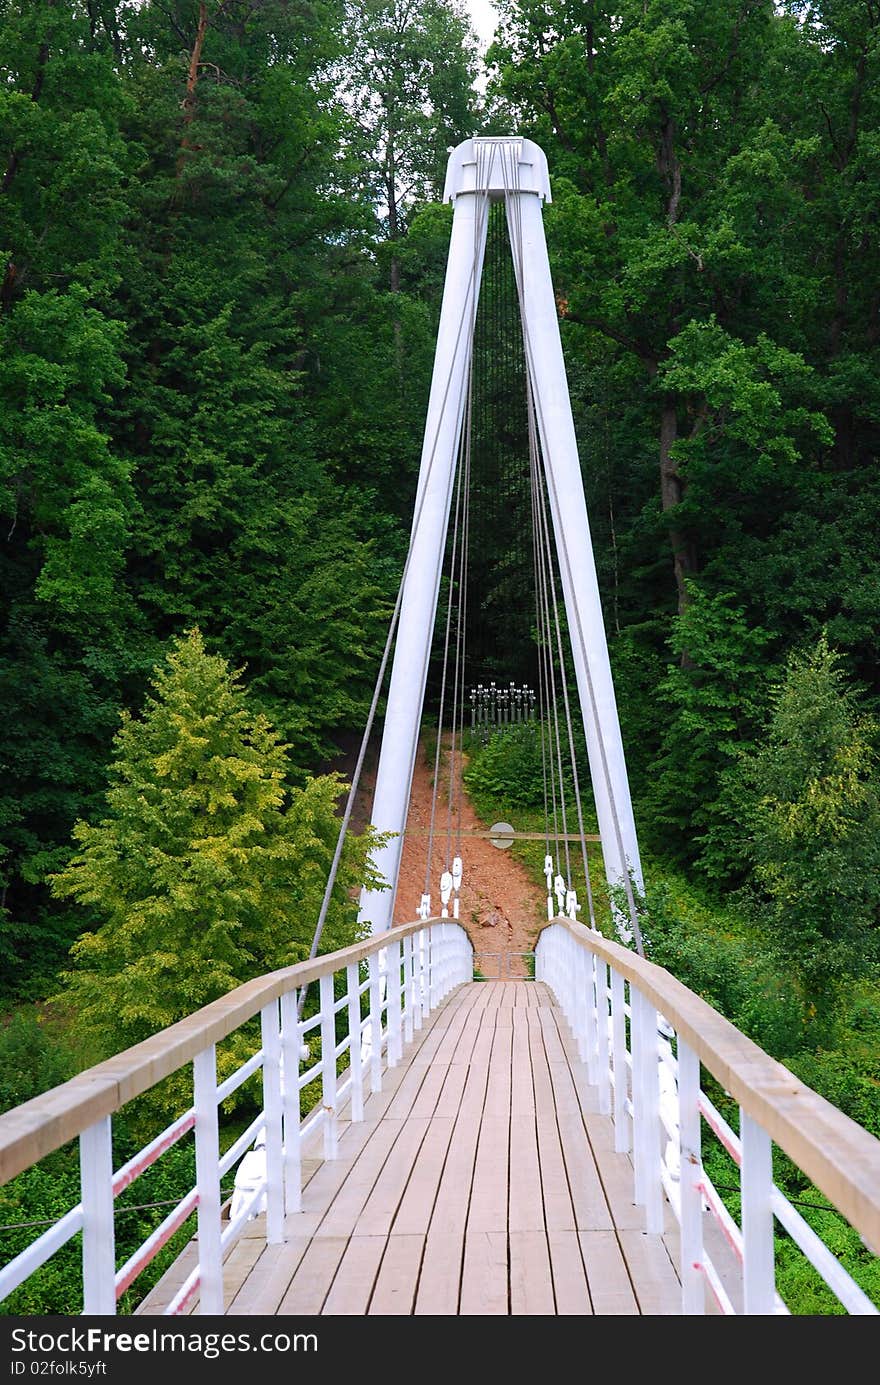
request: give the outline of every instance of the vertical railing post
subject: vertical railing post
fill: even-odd
[[[370,1004],[369,1013],[371,1092],[378,1093],[382,1091],[381,1032],[382,1026],[381,1003],[381,981],[380,961],[378,952],[373,952],[368,957],[369,979],[369,998]]]
[[[589,1081],[594,1086],[597,1082],[597,1056],[598,1048],[596,1031],[598,1008],[596,1004],[596,979],[594,954],[576,943],[577,949],[583,959],[583,971],[582,1002],[585,1006],[584,1027],[584,1037],[585,1055]]]
[[[437,982],[438,956],[436,944],[436,928],[433,924],[426,929],[428,957],[427,992],[428,1002],[428,1013],[432,1013],[437,1003],[436,988]]]
[[[281,1038],[279,1020],[278,1001],[273,1001],[261,1009],[261,1030],[263,1054],[263,1100],[265,1123],[266,1176],[266,1238],[268,1244],[280,1244],[284,1238],[284,1179],[283,1124],[281,1089]]]
[[[612,1017],[612,1055],[614,1079],[614,1148],[617,1153],[628,1153],[632,1146],[630,1115],[627,1110],[627,1101],[629,1089],[629,1076],[627,1064],[625,979],[622,973],[612,966],[611,971]]]
[[[326,1160],[336,1159],[338,1150],[336,1040],[334,1005],[334,980],[332,972],[321,976],[319,984],[320,1008],[322,1099],[324,1118],[323,1152]]]
[[[413,1021],[412,950],[412,935],[407,935],[403,940],[403,1004],[404,1040],[407,1044],[412,1041],[414,1032]]]
[[[604,959],[598,957],[594,958],[597,1030],[597,1083],[599,1103],[599,1109],[602,1114],[608,1114],[611,1108],[609,1042],[608,977],[608,966]]]
[[[775,1305],[774,1226],[772,1208],[772,1148],[769,1134],[740,1108],[742,1233],[743,1241],[743,1287],[744,1313],[751,1315],[772,1315]]]
[[[215,1046],[211,1045],[195,1056],[193,1061],[195,1124],[196,1180],[198,1197],[197,1218],[200,1291],[200,1314],[205,1315],[222,1315],[224,1311],[221,1232],[221,1200],[219,1166],[219,1130]]]
[[[400,943],[395,940],[384,948],[385,962],[388,1040],[387,1060],[389,1068],[396,1066],[402,1057],[401,1025],[400,954]]]
[[[115,1255],[112,1138],[111,1119],[108,1115],[82,1131],[79,1137],[81,1195],[83,1212],[82,1265],[84,1298],[82,1311],[87,1315],[113,1316],[116,1312],[115,1276],[116,1272]]]
[[[301,1120],[301,1107],[299,1079],[302,1041],[297,992],[293,990],[282,995],[280,1004],[281,1014],[282,1108],[283,1131],[285,1211],[293,1215],[301,1210],[302,1191],[301,1142],[300,1134]]]
[[[352,1121],[357,1122],[363,1119],[362,1031],[361,1008],[359,989],[360,985],[360,971],[358,963],[348,963],[346,970],[346,978],[348,1002],[349,1053],[351,1077],[351,1099],[350,1108]]]
[[[633,1059],[635,1126],[634,1139],[636,1170],[636,1201],[645,1206],[647,1233],[660,1233],[663,1229],[663,1192],[662,1188],[659,1107],[659,1082],[656,1010],[637,988],[630,987],[630,1000],[635,1051]]]
[[[684,1315],[703,1315],[705,1311],[705,1285],[702,1272],[703,1258],[703,1235],[701,1125],[699,1105],[700,1083],[700,1064],[696,1052],[679,1036],[677,1041],[679,1126],[680,1254],[681,1259],[682,1311]]]
[[[423,931],[419,931],[413,938],[413,1013],[414,1027],[416,1031],[421,1030],[423,1022]]]

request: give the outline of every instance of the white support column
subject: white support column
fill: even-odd
[[[775,1306],[774,1220],[772,1210],[772,1148],[770,1138],[763,1128],[740,1108],[742,1233],[743,1239],[743,1279],[744,1313],[750,1315],[773,1315]]]
[[[82,1261],[84,1298],[83,1311],[85,1315],[116,1315],[115,1276],[116,1272],[115,1249],[112,1144],[111,1118],[107,1116],[84,1130],[79,1136],[81,1196],[83,1211]]]
[[[640,890],[644,886],[613,684],[581,472],[562,349],[557,311],[543,227],[541,197],[533,191],[517,191],[508,198],[508,223],[512,225],[512,244],[521,238],[524,334],[533,388],[568,623],[571,634],[572,653],[585,732],[606,875],[610,885],[618,887],[625,878],[627,863]],[[619,823],[620,844],[614,816]]]
[[[222,1315],[224,1311],[221,1230],[221,1203],[219,1165],[219,1133],[215,1046],[211,1045],[196,1056],[193,1063],[195,1122],[196,1175],[198,1196],[197,1221],[200,1282],[199,1289],[199,1310],[201,1315]]]
[[[371,819],[378,831],[398,834],[375,854],[375,866],[391,889],[360,894],[360,919],[376,932],[389,928],[393,916],[402,846],[417,746],[461,428],[476,309],[488,219],[488,199],[472,193],[456,197],[443,298],[426,423],[408,569],[404,586],[385,716]],[[413,900],[412,917],[418,901]]]

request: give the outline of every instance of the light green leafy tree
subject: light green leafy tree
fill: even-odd
[[[307,957],[337,836],[336,802],[342,787],[336,775],[319,777],[292,791],[286,787],[287,750],[264,715],[252,709],[240,678],[220,656],[209,654],[198,630],[174,642],[165,664],[157,669],[142,718],[125,715],[115,741],[106,815],[97,823],[78,822],[74,834],[78,847],[68,866],[52,878],[53,890],[91,908],[105,921],[74,944],[62,998],[88,1058],[119,1051],[179,1019],[250,978]],[[347,842],[321,945],[327,951],[353,941],[356,933],[355,887],[363,879],[372,838],[369,833]]]

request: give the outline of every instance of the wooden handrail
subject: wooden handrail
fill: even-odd
[[[782,1064],[772,1058],[707,1003],[662,968],[579,923],[557,918],[542,925],[542,930],[559,925],[639,988],[696,1054],[722,1087],[768,1134],[852,1224],[873,1254],[880,1254],[880,1141],[800,1080]]]
[[[272,972],[239,986],[181,1021],[0,1116],[0,1185],[78,1136],[80,1132],[117,1110],[183,1066],[203,1050],[225,1038],[283,994],[313,982],[352,963],[358,963],[386,946],[443,920],[419,920],[383,931],[347,948]]]

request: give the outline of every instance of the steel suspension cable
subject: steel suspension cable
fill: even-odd
[[[628,860],[624,848],[621,824],[599,720],[597,701],[588,659],[587,646],[577,601],[573,601],[575,622],[585,675],[588,696],[615,835],[615,840],[620,860],[623,865],[623,880],[633,937],[639,955],[644,955],[644,945],[638,918]],[[517,274],[517,289],[520,303],[527,367],[534,378],[534,349],[528,324],[524,293],[524,268],[522,258],[522,231],[520,210],[517,205],[513,216],[509,217],[509,224],[517,224],[520,256],[514,258]],[[570,557],[564,531],[560,526],[558,548],[570,591],[575,591]],[[556,514],[561,514],[559,497],[552,468],[547,465],[546,472],[548,485]],[[535,405],[541,431],[546,437],[546,428],[540,394],[535,395]],[[505,168],[505,195],[507,196],[506,172]]]

